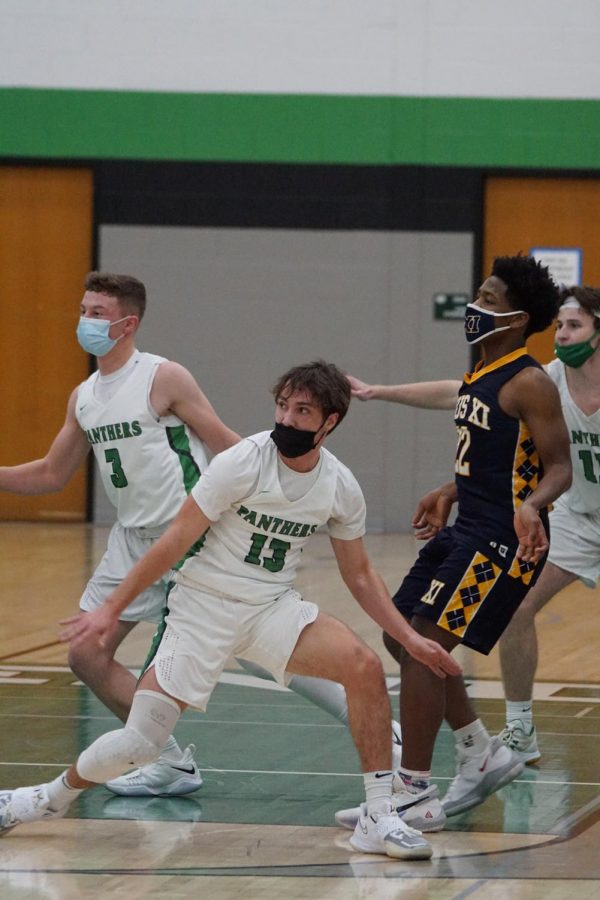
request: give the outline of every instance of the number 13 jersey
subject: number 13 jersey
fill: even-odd
[[[321,448],[316,477],[294,473],[300,481],[304,478],[309,482],[305,492],[295,500],[287,499],[281,484],[277,449],[268,431],[249,437],[215,457],[191,493],[201,510],[213,522],[195,555],[187,560],[174,580],[195,587],[199,587],[248,603],[262,604],[275,600],[293,586],[303,547],[319,526],[326,525],[330,537],[346,540],[361,538],[365,530],[365,504],[361,489],[350,470],[325,448]]]

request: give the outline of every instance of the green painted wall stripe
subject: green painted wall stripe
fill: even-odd
[[[402,164],[594,169],[600,168],[600,100],[521,100],[444,98],[200,94],[0,88],[0,156],[54,158],[360,164]]]

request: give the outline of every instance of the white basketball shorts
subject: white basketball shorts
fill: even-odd
[[[169,595],[169,612],[165,621],[165,631],[152,663],[159,685],[169,695],[203,711],[229,657],[236,656],[255,663],[270,672],[278,683],[286,685],[285,669],[302,630],[317,618],[319,611],[315,604],[304,601],[299,593],[289,589],[276,600],[261,604],[251,604],[176,583]]]
[[[574,574],[588,587],[595,588],[600,576],[600,515],[573,512],[559,497],[550,513],[550,546],[548,560],[558,567]]]
[[[85,611],[91,611],[101,605],[108,596],[122,581],[136,562],[145,554],[166,529],[168,525],[152,528],[127,528],[116,522],[110,532],[106,551],[90,580],[80,600],[80,608]],[[166,586],[171,579],[171,572],[155,583],[135,599],[120,615],[121,620],[130,622],[147,621],[154,623],[160,622],[165,605]]]

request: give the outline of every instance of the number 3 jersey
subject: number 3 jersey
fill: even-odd
[[[525,368],[530,367],[542,368],[523,348],[513,352],[488,365],[466,374],[459,392],[455,415],[458,436],[455,471],[458,494],[458,515],[455,525],[458,534],[499,538],[510,543],[515,543],[513,519],[515,511],[536,487],[543,474],[538,452],[524,422],[505,413],[498,402],[498,395],[503,385]]]
[[[175,415],[159,417],[150,405],[150,394],[154,378],[164,357],[136,351],[129,367],[110,400],[100,401],[96,387],[100,372],[93,373],[79,388],[76,405],[76,417],[94,451],[104,486],[110,500],[116,508],[119,522],[126,527],[153,527],[165,524],[173,519],[207,464],[206,450],[198,437]]]
[[[303,547],[319,526],[326,524],[330,537],[351,540],[361,537],[365,530],[365,505],[362,492],[353,474],[326,449],[321,448],[318,469],[304,475],[293,472],[278,459],[278,452],[269,432],[263,432],[245,439],[215,457],[191,493],[202,511],[213,522],[195,555],[186,560],[175,579],[182,584],[201,588],[248,603],[262,604],[275,600],[293,585]],[[295,500],[288,499],[280,481],[280,473],[289,481],[290,472],[294,480]],[[302,490],[303,479],[307,489]]]

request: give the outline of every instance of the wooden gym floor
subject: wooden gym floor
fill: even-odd
[[[348,833],[332,825],[335,809],[357,804],[363,794],[356,754],[345,728],[302,698],[241,672],[232,660],[205,714],[188,710],[177,727],[180,744],[194,742],[205,783],[198,792],[183,798],[120,798],[100,787],[79,800],[66,819],[17,828],[0,840],[0,897],[68,899],[113,895],[131,900],[168,894],[172,898],[318,898],[440,898],[600,898],[600,800],[599,779],[600,689],[597,660],[600,613],[596,593],[572,585],[539,616],[541,655],[535,712],[543,759],[480,807],[450,820],[446,831],[432,837],[435,857],[429,862],[401,862],[350,852]],[[115,719],[67,669],[65,647],[57,642],[57,620],[75,610],[81,590],[104,548],[108,529],[86,525],[1,523],[0,534],[5,550],[0,572],[4,588],[3,629],[0,638],[0,788],[10,788],[54,778],[96,736],[117,726]],[[380,641],[377,627],[367,619],[339,580],[327,539],[317,535],[305,554],[300,584],[307,597],[346,621],[382,654],[393,704],[397,711],[397,674]],[[496,653],[487,660],[466,650],[459,655],[479,712],[492,733],[504,725],[504,708]],[[417,545],[410,536],[368,536],[369,551],[390,588],[395,588],[415,556]],[[435,747],[434,775],[442,794],[454,773],[452,738],[444,728]],[[139,625],[121,649],[121,660],[136,669],[144,658],[152,629]]]

